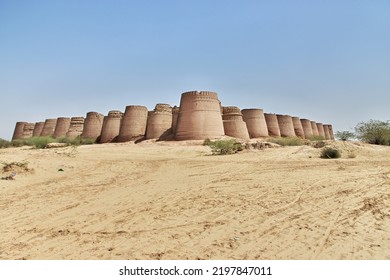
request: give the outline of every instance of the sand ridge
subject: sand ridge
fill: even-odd
[[[309,146],[287,147],[244,152],[227,156],[209,156],[210,150],[196,142],[176,143],[146,141],[137,145],[133,143],[109,144],[41,150],[24,147],[0,150],[0,162],[25,161],[35,171],[17,174],[14,181],[0,180],[0,259],[390,259],[390,147],[334,142],[335,147],[355,153],[356,158],[346,158],[347,152],[343,153],[343,158],[335,160],[318,159],[320,150]]]

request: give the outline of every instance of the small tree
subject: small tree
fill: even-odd
[[[337,131],[335,135],[338,139],[343,141],[347,141],[353,138],[355,138],[355,134],[353,132],[347,131]]]
[[[384,145],[390,145],[390,121],[369,120],[371,121],[357,123],[355,129],[357,138],[363,141],[371,144]]]

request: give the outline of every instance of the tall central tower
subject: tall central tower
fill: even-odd
[[[220,103],[218,99],[217,93],[205,91],[193,91],[189,92],[182,93],[175,137],[176,140],[203,140],[207,138],[218,138],[224,135],[224,128],[222,119]]]

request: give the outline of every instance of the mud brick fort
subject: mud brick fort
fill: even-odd
[[[96,112],[88,112],[85,117],[62,117],[47,119],[43,122],[30,123],[24,122],[17,122],[14,131],[13,140],[39,136],[66,137],[72,139],[79,137],[93,139],[98,143],[137,141],[150,139],[167,140],[194,140],[217,139],[225,136],[229,136],[246,140],[253,138],[270,137],[292,137],[309,138],[313,136],[321,136],[327,139],[334,139],[332,124],[324,124],[310,120],[288,115],[264,113],[262,109],[243,109],[233,106],[223,107],[219,101],[217,93],[206,91],[192,91],[181,94],[180,107],[163,104],[157,104],[153,111],[148,111],[147,107],[135,105],[127,106],[124,113],[117,110],[110,111],[106,116]]]

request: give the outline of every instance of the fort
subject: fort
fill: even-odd
[[[50,136],[55,138],[66,137],[73,139],[77,137],[93,139],[98,143],[122,142],[151,139],[164,140],[193,140],[216,139],[226,136],[247,140],[252,138],[271,137],[297,137],[309,139],[314,136],[320,136],[326,139],[334,139],[333,126],[294,116],[270,113],[264,113],[263,109],[257,108],[241,109],[236,106],[222,106],[217,93],[208,91],[191,91],[181,94],[180,106],[172,106],[168,104],[158,103],[152,111],[148,111],[147,107],[139,105],[130,105],[125,107],[125,114],[118,110],[112,110],[105,116],[97,112],[88,112],[85,117],[58,117],[35,123],[17,122],[15,128],[12,140],[42,136]]]

